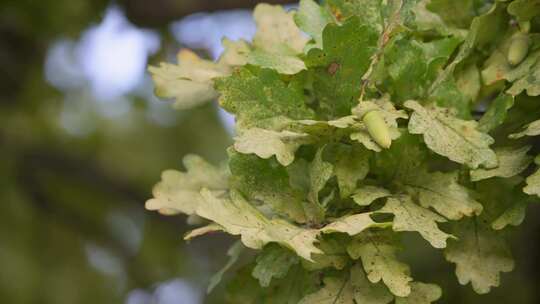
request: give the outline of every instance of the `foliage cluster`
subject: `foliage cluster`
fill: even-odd
[[[431,303],[441,298],[441,287],[413,280],[410,266],[400,260],[401,238],[406,233],[417,233],[436,250],[442,250],[447,261],[454,264],[458,281],[482,295],[500,284],[501,273],[511,271],[515,264],[507,244],[507,233],[524,220],[526,207],[540,196],[540,157],[535,157],[534,136],[540,135],[540,0],[493,1],[477,0],[329,0],[320,6],[312,0],[301,0],[298,9],[289,12],[278,6],[261,4],[253,11],[258,30],[252,42],[223,40],[225,51],[217,62],[205,61],[187,49],[179,52],[178,64],[166,64],[151,68],[158,96],[176,99],[177,108],[188,108],[218,98],[220,106],[236,116],[236,136],[226,166],[215,167],[193,154],[183,159],[187,171],[166,170],[145,207],[168,215],[187,214],[191,223],[205,223],[185,236],[187,240],[216,230],[240,236],[241,241],[229,249],[230,263],[213,279],[210,289],[218,283],[223,273],[238,259],[244,247],[259,250],[256,258],[238,272],[227,290],[230,303],[363,303],[380,304]]]

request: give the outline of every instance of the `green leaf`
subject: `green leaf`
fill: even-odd
[[[313,160],[310,165],[309,171],[310,173],[310,191],[307,197],[314,203],[320,205],[319,197],[319,193],[324,187],[328,181],[333,175],[333,166],[331,163],[324,161],[322,155],[323,155],[324,147],[318,149]]]
[[[216,91],[213,88],[213,79],[231,74],[228,66],[219,64],[199,58],[194,52],[184,49],[178,53],[178,64],[161,63],[159,67],[149,67],[155,86],[155,94],[160,97],[165,98],[175,98],[174,107],[178,109],[185,109],[197,106],[212,100],[218,96]]]
[[[356,264],[351,267],[350,279],[352,287],[354,288],[354,298],[357,304],[387,304],[391,302],[394,297],[382,283],[372,284],[367,278],[365,273],[360,264]]]
[[[442,108],[434,107],[425,107],[414,101],[406,101],[405,106],[414,111],[410,119],[408,128],[410,133],[415,134],[422,134],[425,142],[428,147],[435,152],[461,164],[465,164],[471,168],[475,169],[481,166],[488,168],[492,168],[497,166],[497,158],[495,154],[489,147],[495,141],[490,136],[477,130],[477,122],[458,119],[447,110]]]
[[[259,280],[261,286],[268,287],[272,279],[279,279],[285,277],[291,267],[299,262],[298,257],[289,251],[276,244],[268,244],[257,257],[256,261],[256,265],[253,270],[252,275]]]
[[[302,266],[306,269],[311,271],[332,268],[340,270],[345,268],[349,264],[350,260],[346,250],[346,246],[348,242],[348,236],[341,234],[323,234],[319,239],[318,248],[322,249],[322,254],[312,254],[313,263],[302,259]]]
[[[518,21],[524,22],[530,20],[534,17],[540,14],[540,0],[517,0],[512,2],[508,6],[508,13],[512,15],[517,17]]]
[[[362,77],[369,67],[372,56],[376,49],[378,35],[375,30],[362,24],[358,18],[350,18],[342,25],[328,24],[323,31],[323,49],[311,49],[308,53],[306,60],[307,66],[313,70],[313,82],[314,94],[318,101],[321,110],[321,114],[328,118],[342,117],[350,114],[350,109],[357,103]]]
[[[334,18],[326,8],[319,6],[314,0],[301,0],[299,4],[298,10],[294,17],[294,19],[298,27],[313,38],[314,44],[309,47],[322,48],[323,37],[322,35],[323,31],[327,24],[334,22]]]
[[[469,28],[471,22],[473,18],[476,14],[477,9],[474,4],[475,4],[475,0],[431,0],[428,6],[427,5],[428,9],[439,15],[443,19],[445,23],[458,28]]]
[[[437,79],[432,83],[430,91],[433,92],[442,84],[452,82],[455,69],[460,64],[473,53],[476,49],[486,49],[498,43],[498,42],[502,35],[499,35],[507,30],[509,23],[509,19],[506,13],[505,6],[499,2],[495,2],[487,12],[473,19],[469,30],[465,39],[453,61],[445,67],[444,71],[438,75]]]
[[[252,67],[244,67],[237,70],[229,77],[221,78],[215,80],[215,86],[217,90],[221,95],[219,99],[220,105],[226,110],[236,115],[237,120],[242,127],[263,126],[270,120],[280,116],[295,119],[311,119],[314,113],[306,106],[302,87],[297,83],[294,80],[288,83],[282,80],[279,74],[275,71],[264,69],[259,69]]]
[[[285,277],[281,279],[273,279],[269,287],[262,288],[255,279],[251,275],[253,271],[251,265],[240,270],[235,276],[231,283],[228,285],[225,303],[244,304],[252,304],[256,303],[273,304],[296,304],[306,295],[316,290],[318,281],[317,277],[312,273],[305,270],[298,264],[291,267]]]
[[[410,281],[412,281],[409,266],[399,261],[396,256],[397,248],[395,244],[396,240],[389,234],[385,232],[373,232],[368,231],[356,237],[349,245],[347,250],[353,259],[361,258],[365,271],[370,282],[375,283],[382,281],[394,295],[404,297],[408,296],[411,291]]]
[[[275,219],[269,220],[264,215],[251,205],[236,191],[230,191],[231,198],[223,197],[218,197],[208,190],[204,188],[201,192],[203,199],[196,211],[198,215],[214,222],[222,226],[227,233],[234,235],[240,235],[243,243],[248,247],[254,249],[260,249],[265,245],[272,242],[278,243],[296,252],[297,255],[307,260],[311,260],[311,253],[322,253],[314,244],[319,233],[317,230],[300,228],[285,221],[280,219]]]
[[[476,187],[475,191],[478,198],[484,206],[486,211],[481,215],[483,221],[487,224],[491,223],[491,228],[495,230],[501,230],[510,225],[514,226],[518,226],[524,221],[526,208],[533,198],[526,195],[521,189],[523,180],[523,177],[512,177],[514,178],[496,179],[492,179],[486,180],[476,183]]]
[[[500,273],[512,271],[514,267],[514,263],[504,238],[497,232],[483,224],[481,220],[477,218],[470,218],[453,225],[452,233],[459,239],[456,241],[450,241],[448,246],[445,251],[445,256],[448,261],[456,264],[456,274],[461,285],[465,285],[471,283],[473,288],[477,293],[482,294],[488,293],[492,287],[497,287],[500,283]]]
[[[393,24],[398,25],[410,23],[413,18],[411,10],[418,0],[409,0],[405,1],[399,0],[386,1],[376,0],[330,0],[325,1],[338,20],[344,20],[351,17],[359,17],[362,24],[371,27],[379,33],[382,33],[384,27]]]
[[[227,252],[229,259],[222,269],[220,270],[211,277],[209,284],[207,288],[207,293],[210,293],[221,281],[224,274],[237,262],[245,247],[243,246],[241,242],[237,241],[231,246]]]
[[[316,276],[306,271],[299,265],[294,265],[289,271],[288,275],[284,278],[278,281],[274,280],[272,284],[268,287],[268,293],[257,301],[250,302],[250,303],[282,304],[298,304],[304,296],[314,291],[318,285],[318,280]]]
[[[388,190],[379,187],[368,185],[362,185],[357,189],[352,197],[355,203],[361,206],[368,206],[377,199],[390,196],[392,194]]]
[[[486,112],[479,121],[478,126],[478,130],[486,133],[491,131],[505,122],[507,115],[508,110],[514,105],[514,97],[510,95],[505,94],[501,94],[491,102]]]
[[[434,90],[428,99],[436,105],[440,107],[447,108],[451,111],[455,111],[454,116],[457,118],[466,119],[470,119],[471,101],[460,89],[458,85],[454,79],[452,77],[446,81],[439,84]]]
[[[440,287],[434,284],[427,284],[419,282],[412,282],[411,285],[411,292],[409,296],[405,298],[401,297],[396,297],[395,304],[429,304],[434,302],[438,300],[442,295],[442,291]]]
[[[154,186],[152,193],[154,198],[148,200],[145,205],[146,209],[151,210],[156,210],[163,214],[168,215],[182,213],[189,215],[194,214],[202,198],[199,193],[202,188],[206,188],[215,191],[222,191],[228,189],[228,184],[229,172],[224,168],[220,169],[213,166],[200,157],[195,155],[186,155],[183,161],[187,172],[181,172],[174,170],[167,170],[162,173],[162,180]]]
[[[533,157],[526,154],[532,146],[524,146],[522,147],[508,147],[496,148],[495,150],[498,160],[499,166],[492,169],[478,169],[470,171],[471,179],[472,181],[476,181],[493,177],[504,177],[506,178],[514,176],[520,173],[526,169],[532,161]]]
[[[404,231],[415,231],[421,234],[423,238],[430,242],[431,245],[436,248],[445,248],[447,239],[453,238],[453,236],[442,231],[437,227],[437,222],[447,222],[444,218],[439,215],[412,202],[411,198],[404,195],[397,196],[388,198],[384,207],[377,212],[394,214],[392,229],[399,232]]]
[[[375,161],[371,172],[379,177],[385,184],[381,185],[388,188],[397,181],[401,180],[405,181],[414,177],[418,168],[423,166],[426,161],[429,151],[422,142],[420,136],[412,135],[404,131],[402,136],[392,144],[391,148],[375,154]]]
[[[334,170],[337,179],[341,197],[344,198],[349,197],[356,189],[358,181],[363,180],[369,172],[369,161],[371,156],[369,152],[356,146],[346,146],[342,145],[338,151],[336,157],[336,162]]]
[[[392,42],[385,52],[384,57],[385,70],[389,77],[387,86],[393,97],[400,102],[410,99],[416,99],[424,97],[441,66],[445,64],[449,57],[461,41],[459,38],[445,38],[425,43],[414,40],[404,35],[402,38]],[[410,81],[412,79],[416,80],[414,82]]]
[[[462,29],[458,29],[446,23],[441,16],[430,10],[426,7],[432,0],[421,0],[411,9],[415,17],[414,24],[415,28],[422,32],[426,32],[431,31],[435,32],[442,36],[446,36],[453,35],[457,37],[466,37],[467,31]]]
[[[296,150],[302,145],[312,142],[312,138],[308,134],[285,131],[278,132],[274,131],[257,128],[250,128],[252,129],[243,130],[239,136],[235,137],[234,149],[241,153],[248,154],[253,153],[262,158],[267,159],[273,156],[284,166],[287,166],[293,162]]]
[[[289,173],[286,168],[282,167],[274,160],[267,160],[261,159],[253,155],[245,155],[234,152],[230,153],[229,166],[232,173],[231,182],[232,188],[236,189],[243,193],[248,199],[263,202],[276,213],[288,216],[295,221],[301,223],[306,222],[306,217],[303,205],[303,200],[304,192],[291,186]]]

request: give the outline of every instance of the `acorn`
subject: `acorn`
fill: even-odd
[[[391,138],[388,126],[380,114],[378,110],[372,110],[365,114],[362,119],[367,128],[368,132],[372,138],[377,144],[383,148],[388,149],[391,145]]]
[[[529,44],[529,38],[527,34],[522,32],[518,32],[513,35],[507,56],[507,59],[510,64],[515,66],[522,62],[526,56],[528,52]]]

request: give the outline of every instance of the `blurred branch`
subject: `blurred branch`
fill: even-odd
[[[248,0],[156,0],[152,1],[140,0],[121,0],[120,5],[125,9],[127,17],[136,25],[146,27],[160,27],[168,24],[169,22],[177,20],[188,15],[200,12],[213,12],[222,10],[243,9],[249,9],[260,3],[280,4],[295,3],[299,2],[295,0],[268,0],[264,1]]]
[[[136,262],[133,253],[125,244],[114,237],[104,224],[89,217],[76,208],[76,204],[63,204],[54,200],[46,190],[46,186],[40,178],[40,173],[49,172],[66,178],[79,180],[90,188],[120,198],[124,201],[139,203],[140,209],[147,196],[125,181],[109,176],[90,160],[86,159],[78,159],[66,153],[49,148],[35,147],[26,147],[25,151],[21,154],[16,164],[17,182],[24,191],[32,205],[49,219],[58,224],[65,226],[70,230],[86,239],[111,250],[124,259],[128,276],[137,287],[147,286],[153,283],[145,274],[150,272],[145,265]],[[178,218],[163,217],[153,213],[148,213],[149,221],[157,220],[169,223],[171,231],[185,231],[185,223]],[[118,203],[115,199],[103,204]]]

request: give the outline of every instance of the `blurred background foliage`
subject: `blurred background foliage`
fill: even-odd
[[[216,164],[225,160],[225,149],[231,142],[231,119],[210,105],[182,112],[172,110],[168,104],[154,98],[145,65],[172,60],[180,47],[197,48],[200,53],[215,58],[219,53],[219,40],[224,35],[234,38],[249,38],[254,29],[247,10],[229,10],[251,8],[260,1],[238,0],[126,0],[113,2],[105,0],[5,0],[0,2],[0,303],[89,303],[168,304],[223,303],[224,286],[207,297],[204,292],[209,277],[227,261],[225,253],[232,240],[218,234],[186,244],[180,239],[189,228],[182,217],[164,217],[143,210],[144,201],[151,196],[151,188],[165,168],[181,168],[181,157],[189,153],[196,153]],[[540,210],[531,208],[524,223],[513,235],[514,252],[517,262],[516,271],[503,275],[502,287],[485,296],[475,295],[469,287],[459,286],[453,276],[453,267],[443,261],[441,253],[429,249],[423,242],[413,237],[407,241],[417,245],[417,251],[404,257],[413,265],[416,278],[440,284],[446,292],[441,303],[540,303]],[[276,4],[294,1],[264,1]]]

